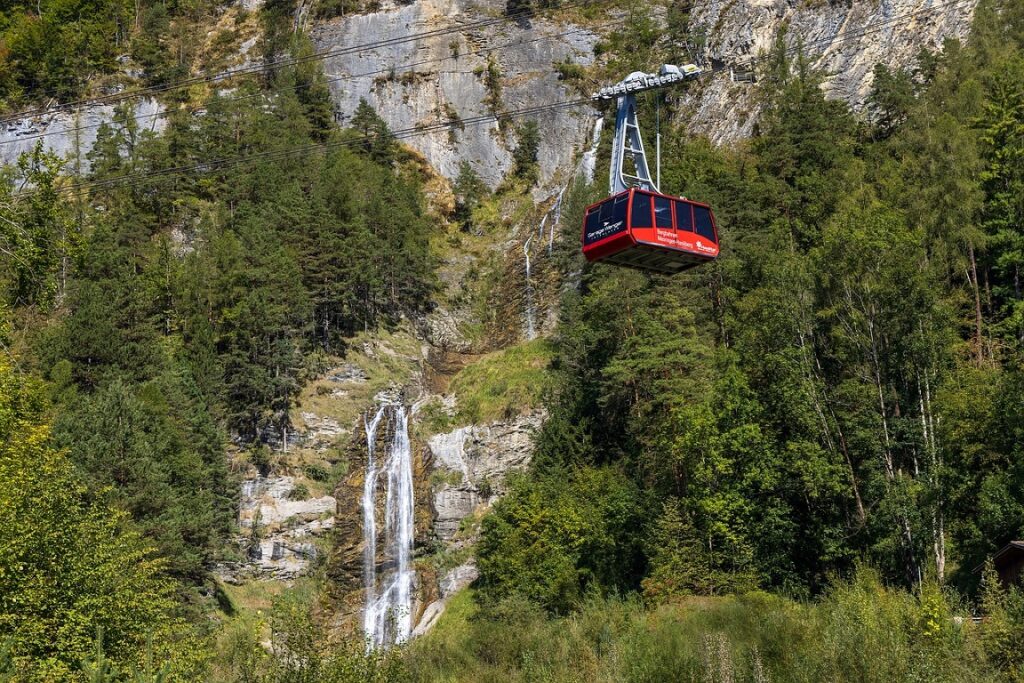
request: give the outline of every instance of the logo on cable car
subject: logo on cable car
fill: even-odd
[[[696,246],[697,250],[709,253],[714,253],[716,250],[714,245],[706,245],[700,240],[696,240]]]
[[[624,220],[619,220],[614,223],[605,222],[600,228],[592,232],[587,235],[589,241],[595,241],[620,231],[624,224]]]

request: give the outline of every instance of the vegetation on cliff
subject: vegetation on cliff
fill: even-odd
[[[421,318],[436,298],[434,219],[427,213],[426,172],[364,102],[344,130],[336,128],[323,75],[306,62],[205,102],[202,117],[175,110],[163,135],[140,134],[126,105],[100,130],[85,185],[73,186],[58,160],[37,149],[0,182],[0,364],[0,680],[202,680],[250,682],[381,680],[1021,680],[1024,597],[975,569],[1024,527],[1024,291],[1024,7],[994,0],[981,5],[970,43],[923,54],[911,72],[878,69],[869,122],[821,95],[819,75],[779,45],[762,73],[763,113],[752,141],[722,150],[674,131],[664,139],[663,190],[710,201],[722,226],[723,257],[677,279],[582,263],[574,228],[563,232],[546,267],[560,270],[560,318],[553,338],[499,351],[466,368],[452,382],[461,421],[492,419],[543,405],[548,411],[531,468],[482,522],[477,587],[455,599],[434,634],[407,647],[365,656],[361,644],[332,642],[316,588],[283,593],[260,614],[243,614],[210,575],[235,524],[236,496],[227,450],[286,440],[299,390],[360,334]],[[41,96],[56,78],[70,97],[93,71],[112,68],[109,46],[95,42],[139,12],[187,13],[202,5],[97,3],[88,21],[61,15],[81,2],[14,4],[0,16],[3,45],[38,45],[38,62],[0,50],[0,96],[9,104]],[[473,240],[499,221],[499,203],[466,170],[459,179],[452,219]],[[656,62],[656,25],[641,10],[629,19],[645,30],[612,35],[616,69]],[[261,14],[269,52],[310,50],[289,32],[287,3],[269,2]],[[500,191],[523,201],[536,169],[536,128],[523,126],[515,176]],[[566,194],[562,224],[575,227],[595,189],[577,185]],[[41,44],[33,34],[45,20],[88,37],[87,43]],[[140,51],[147,29],[133,28],[125,36]],[[670,31],[685,32],[685,12],[675,8]],[[508,284],[481,277],[499,300]]]

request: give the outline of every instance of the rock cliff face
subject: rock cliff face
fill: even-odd
[[[488,184],[497,186],[511,167],[515,136],[494,122],[472,123],[473,117],[578,99],[559,79],[553,64],[567,60],[583,65],[592,64],[595,45],[616,15],[612,13],[594,29],[540,18],[515,23],[500,21],[505,0],[423,0],[411,3],[383,2],[380,11],[308,26],[318,51],[336,53],[323,62],[340,121],[345,122],[364,97],[396,131],[439,125],[443,128],[409,137],[405,142],[420,151],[431,165],[447,177],[454,178],[462,161],[469,161]],[[861,109],[872,85],[872,70],[877,63],[906,67],[922,48],[938,48],[946,38],[966,39],[977,0],[706,0],[693,6],[690,23],[695,34],[706,36],[704,59],[722,70],[680,96],[687,127],[721,144],[750,135],[759,110],[750,85],[730,78],[729,66],[750,64],[771,47],[780,29],[787,28],[787,45],[803,44],[814,65],[829,74],[824,84],[827,93]],[[112,117],[112,107],[86,107],[76,114],[59,114],[22,120],[0,128],[0,162],[10,163],[41,139],[44,147],[87,168],[86,153],[93,145],[99,125]],[[559,172],[565,172],[586,142],[595,110],[584,105],[539,114],[541,185],[549,185]],[[140,100],[134,113],[141,130],[162,130],[161,106],[155,100]],[[346,48],[387,40],[384,47],[352,51]],[[434,32],[417,40],[404,40],[412,33]]]
[[[433,455],[435,471],[439,473],[432,495],[434,511],[434,532],[438,539],[448,543],[453,540],[463,520],[505,493],[506,478],[510,473],[523,470],[529,463],[533,450],[532,436],[542,425],[544,416],[543,412],[535,412],[509,421],[461,427],[450,432],[436,435],[429,440],[429,447]]]
[[[315,540],[325,536],[335,525],[336,500],[331,496],[311,497],[293,500],[291,495],[296,484],[294,477],[277,475],[265,476],[255,475],[243,481],[239,515],[240,535],[237,540],[246,557],[245,562],[221,566],[219,573],[222,579],[235,583],[251,578],[290,580],[304,573],[319,553]]]
[[[772,47],[780,30],[786,29],[786,44],[793,48],[802,44],[814,67],[828,74],[823,86],[828,96],[845,100],[856,110],[861,110],[872,87],[874,66],[879,63],[900,69],[912,65],[922,48],[937,49],[948,38],[967,39],[977,0],[846,0],[709,0],[695,4],[691,18],[693,28],[707,36],[706,58],[717,66],[724,65],[723,70],[683,96],[683,109],[691,112],[689,128],[721,144],[751,135],[758,109],[750,84],[732,81],[728,66],[752,64]]]
[[[79,169],[84,172],[90,167],[86,156],[95,143],[100,125],[113,119],[114,106],[85,106],[76,112],[62,112],[26,118],[0,126],[0,164],[14,164],[22,153],[30,152],[40,142],[44,149],[68,160],[70,170]],[[163,106],[152,98],[135,101],[133,113],[139,132],[161,133],[166,127]]]
[[[429,0],[408,5],[386,6],[377,13],[356,16],[315,27],[312,32],[319,50],[330,50],[427,31],[440,31],[439,35],[327,59],[326,69],[341,117],[349,116],[361,98],[366,98],[396,130],[447,123],[489,113],[487,79],[488,59],[493,59],[501,74],[500,107],[510,110],[579,98],[562,86],[552,65],[567,58],[579,64],[591,64],[598,34],[573,24],[536,20],[449,33],[444,30],[470,25],[501,13],[504,1]],[[721,70],[681,97],[689,129],[722,144],[751,134],[758,110],[750,83],[734,82],[728,66],[751,65],[773,45],[777,34],[785,27],[789,46],[803,45],[814,66],[830,74],[823,85],[827,93],[861,110],[872,85],[872,71],[877,62],[898,68],[911,64],[922,48],[936,49],[948,38],[966,39],[977,0],[948,1],[922,0],[713,0],[694,4],[690,27],[706,37],[705,62]],[[496,123],[421,134],[408,140],[441,173],[453,179],[461,161],[468,161],[492,187],[509,171],[514,140],[500,134]],[[540,158],[543,185],[568,164],[585,142],[593,112],[588,105],[542,114]]]
[[[504,12],[505,0],[428,0],[386,7],[379,12],[349,17],[314,27],[311,32],[318,51],[329,51],[433,31],[436,35],[331,57],[325,60],[325,70],[341,119],[349,117],[364,97],[395,131],[440,124],[451,124],[451,128],[412,137],[406,143],[423,153],[432,166],[451,179],[457,175],[461,160],[470,161],[480,177],[495,187],[510,169],[516,141],[510,131],[503,133],[494,120],[483,124],[459,123],[500,110],[510,111],[579,98],[562,85],[552,64],[568,59],[579,64],[590,64],[598,35],[578,26],[538,19],[516,23],[492,21]],[[538,119],[541,135],[539,162],[543,182],[571,161],[590,126],[589,107],[544,112]]]

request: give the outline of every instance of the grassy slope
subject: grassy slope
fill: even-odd
[[[693,598],[651,609],[636,601],[593,597],[577,615],[552,619],[526,605],[509,605],[499,611],[500,622],[485,617],[477,608],[469,590],[453,598],[435,630],[409,647],[405,657],[415,680],[452,682],[517,681],[649,683],[665,681],[735,682],[900,681],[985,681],[990,670],[981,649],[981,629],[956,613],[937,589],[926,589],[922,597],[885,589],[869,571],[850,583],[840,584],[820,602],[807,604],[763,593],[717,598]]]

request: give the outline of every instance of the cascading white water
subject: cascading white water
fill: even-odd
[[[526,329],[526,338],[528,341],[536,338],[535,321],[534,293],[531,276],[531,264],[529,248],[534,235],[531,234],[524,244],[523,250],[525,257],[525,307]]]
[[[560,226],[561,210],[562,200],[568,184],[560,190],[552,207],[545,216],[545,220],[548,215],[554,214],[554,220],[549,231],[548,254],[550,256],[553,250],[553,242],[556,228]],[[570,178],[570,183],[572,182],[572,178]]]
[[[375,459],[377,429],[385,411],[385,406],[381,405],[372,419],[368,422],[364,419],[364,426],[366,435],[367,459],[362,499],[364,549],[363,554],[363,573],[365,593],[363,628],[368,640],[372,638],[375,619],[373,612],[376,587],[376,501],[377,465]]]
[[[584,175],[585,182],[589,185],[594,181],[594,175],[596,170],[597,154],[600,144],[600,139],[603,128],[603,117],[597,117],[595,122],[591,140],[591,147],[584,153],[581,165]]]
[[[412,452],[408,431],[408,413],[402,405],[389,406],[384,405],[366,426],[368,450],[369,454],[363,499],[364,529],[364,581],[366,588],[366,602],[363,621],[368,648],[403,642],[408,639],[412,629],[412,590],[414,578],[412,555],[414,528],[414,496]],[[384,522],[384,574],[381,578],[379,592],[376,571],[377,528],[376,523],[376,489],[379,476],[386,475]],[[393,432],[386,461],[382,469],[374,454],[374,442],[379,421],[389,407],[391,412]]]
[[[584,153],[582,158],[567,182],[560,190],[552,207],[543,216],[538,228],[538,235],[543,241],[545,226],[553,215],[548,236],[548,256],[552,254],[555,231],[560,225],[561,212],[563,196],[578,174],[582,169],[587,184],[593,183],[603,123],[603,117],[596,117],[590,146]],[[529,249],[533,236],[532,233],[523,245],[525,261],[526,280],[525,287],[525,316],[527,341],[536,338],[534,292],[531,276],[531,262]]]

